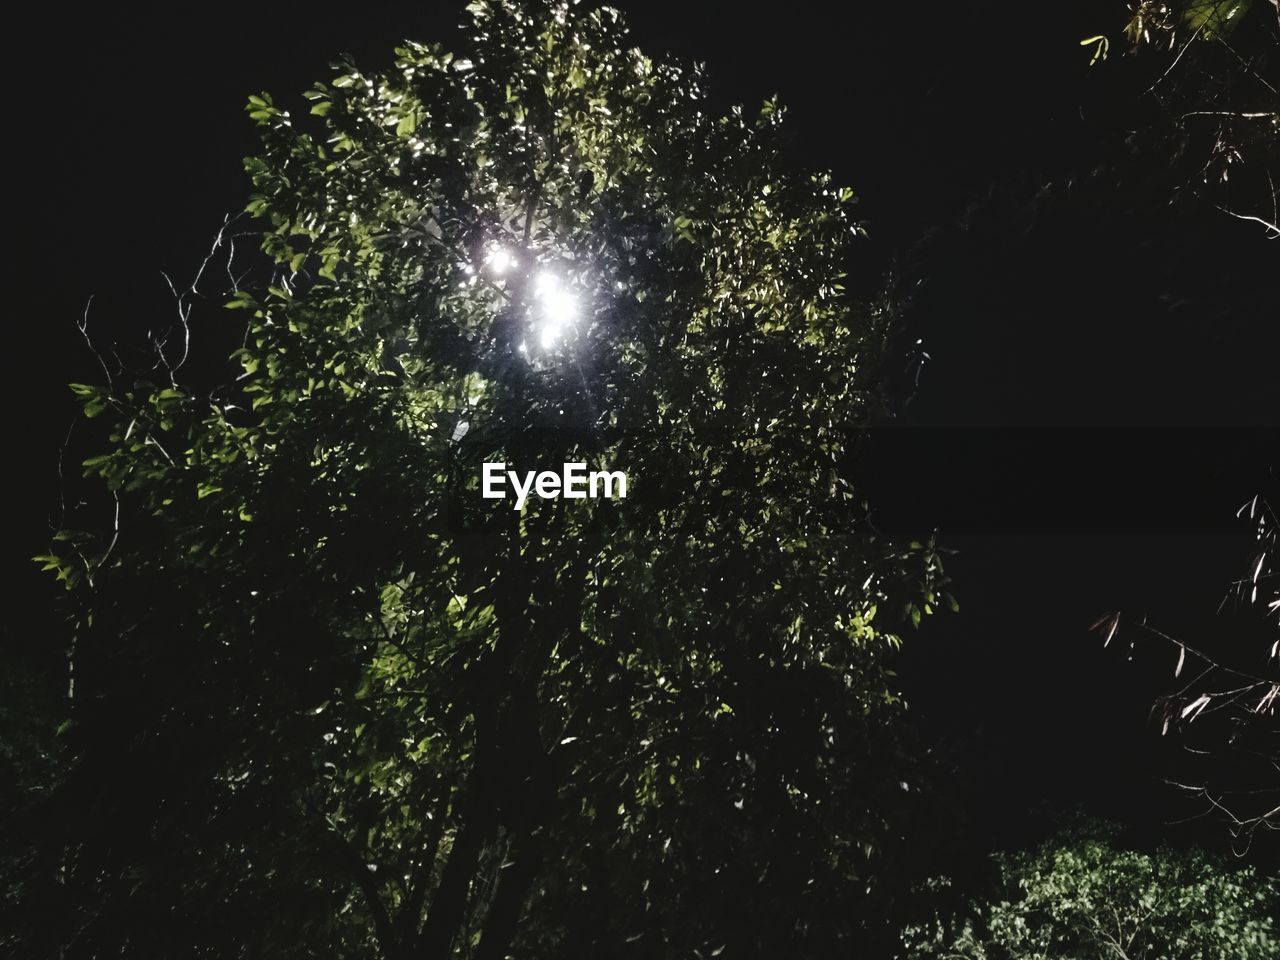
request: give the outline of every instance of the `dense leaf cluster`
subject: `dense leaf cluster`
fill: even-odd
[[[788,165],[781,107],[713,116],[700,73],[634,51],[613,11],[505,1],[475,3],[458,51],[407,43],[386,72],[366,75],[350,64],[308,92],[310,114],[298,119],[266,94],[250,100],[264,149],[247,163],[273,280],[236,291],[229,305],[248,319],[236,380],[205,396],[180,381],[77,388],[111,440],[86,466],[118,497],[118,529],[63,534],[45,561],[74,589],[77,685],[65,738],[72,766],[53,818],[61,832],[47,892],[66,920],[44,928],[67,956],[505,956],[820,955],[865,926],[862,904],[910,778],[892,747],[896,699],[883,660],[897,629],[940,603],[941,573],[930,547],[889,545],[873,534],[844,472],[860,427],[876,414],[887,314],[849,301],[842,286],[855,224],[850,191]],[[533,501],[522,511],[478,497],[479,464],[492,459],[521,470],[579,460],[628,473],[627,500]],[[546,272],[574,301],[577,316],[554,341],[537,337],[539,276]]]
[[[1276,882],[1260,877],[1253,868],[1233,866],[1201,852],[1160,849],[1150,853],[1127,849],[1113,841],[1110,829],[1089,828],[1070,831],[1029,852],[996,856],[1000,890],[993,898],[973,902],[967,910],[906,931],[904,957],[961,960],[1040,960],[1070,956],[1082,960],[1263,960],[1275,956],[1279,943],[1274,919],[1280,895]]]

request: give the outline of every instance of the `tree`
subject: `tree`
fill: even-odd
[[[974,900],[967,908],[905,931],[903,956],[915,958],[1038,960],[1051,957],[1071,957],[1089,960],[1218,960],[1226,957],[1261,960],[1274,956],[1278,942],[1274,918],[1280,890],[1275,881],[1259,877],[1253,867],[1231,867],[1202,852],[1162,848],[1146,854],[1117,845],[1114,829],[1095,825],[1071,830],[1029,852],[994,856],[999,889],[990,899]]]
[[[818,956],[871,921],[858,910],[911,774],[892,746],[897,703],[883,655],[946,596],[932,545],[888,543],[873,535],[845,474],[860,428],[883,409],[878,373],[891,319],[885,309],[850,301],[842,284],[855,223],[850,190],[789,166],[781,106],[713,116],[701,73],[630,50],[617,14],[564,3],[476,2],[457,52],[410,42],[387,72],[366,75],[351,64],[307,93],[311,115],[299,121],[267,94],[250,98],[264,149],[247,163],[273,276],[235,290],[229,305],[248,317],[237,377],[205,393],[183,383],[187,330],[156,351],[160,382],[136,375],[74,388],[107,429],[106,450],[85,463],[117,499],[110,530],[63,531],[43,561],[71,588],[77,682],[64,741],[70,767],[53,812],[67,915],[44,939],[66,955],[479,957],[776,954]],[[626,499],[494,501],[479,496],[480,464],[501,461],[516,472],[580,461],[628,475]]]
[[[1141,168],[1174,197],[1192,196],[1237,219],[1262,227],[1268,239],[1280,238],[1280,220],[1274,145],[1280,134],[1280,91],[1274,81],[1275,58],[1280,48],[1280,4],[1273,0],[1142,0],[1129,6],[1124,38],[1141,66],[1127,72],[1151,110],[1133,124],[1128,140]],[[1106,58],[1111,41],[1102,33],[1081,42],[1093,50],[1092,64]],[[1159,157],[1161,171],[1140,163],[1143,157]]]
[[[1250,363],[1244,350],[1234,355],[1232,373],[1247,391],[1245,407],[1263,411],[1275,407],[1273,349],[1267,338],[1277,290],[1264,262],[1247,259],[1252,239],[1278,239],[1275,146],[1280,130],[1280,93],[1272,79],[1280,41],[1280,5],[1271,0],[1182,0],[1130,4],[1124,34],[1131,53],[1119,84],[1141,94],[1123,107],[1124,156],[1096,168],[1127,202],[1143,196],[1143,220],[1149,222],[1159,207],[1192,198],[1217,220],[1223,213],[1249,226],[1248,242],[1227,258],[1215,260],[1185,241],[1158,254],[1167,262],[1167,275],[1203,279],[1214,330],[1233,326],[1259,361]],[[1112,610],[1092,624],[1108,644],[1119,635],[1133,651],[1138,641],[1165,649],[1176,685],[1154,703],[1151,715],[1162,733],[1183,747],[1168,780],[1196,804],[1190,816],[1223,816],[1242,851],[1260,834],[1280,828],[1276,703],[1280,690],[1280,648],[1274,643],[1280,612],[1275,564],[1276,518],[1266,495],[1255,496],[1238,511],[1255,536],[1244,570],[1227,599],[1221,639],[1196,637],[1183,630]],[[1196,300],[1196,283],[1166,281],[1170,313]],[[1110,43],[1101,35],[1085,43],[1097,43],[1095,60],[1104,59]],[[1151,261],[1133,258],[1132,275],[1151,270]]]
[[[1209,643],[1170,633],[1144,619],[1124,622],[1132,652],[1139,638],[1169,649],[1176,687],[1156,700],[1151,713],[1162,735],[1177,739],[1182,747],[1179,768],[1172,772],[1169,780],[1197,806],[1192,815],[1222,817],[1239,845],[1246,850],[1258,832],[1280,831],[1280,786],[1277,750],[1280,745],[1277,704],[1280,699],[1280,571],[1277,567],[1277,519],[1267,499],[1255,495],[1237,513],[1250,526],[1254,542],[1238,579],[1234,580],[1223,602],[1228,642]],[[1099,618],[1093,629],[1103,632],[1106,645],[1123,629],[1120,611]]]

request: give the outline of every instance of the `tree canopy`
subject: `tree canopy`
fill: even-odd
[[[992,897],[973,901],[967,908],[906,931],[904,957],[958,960],[1035,960],[1068,956],[1088,960],[1264,960],[1274,956],[1278,943],[1274,917],[1280,892],[1275,882],[1259,876],[1254,868],[1230,864],[1201,852],[1161,848],[1149,853],[1130,849],[1117,842],[1114,828],[1098,824],[1074,828],[1030,851],[994,857],[999,888]]]
[[[184,381],[189,330],[156,347],[154,370],[74,388],[103,429],[103,450],[84,464],[114,498],[112,525],[62,531],[43,562],[69,585],[75,685],[63,741],[71,765],[51,801],[57,843],[36,868],[67,921],[39,935],[65,955],[502,957],[517,944],[522,956],[821,955],[855,935],[912,774],[893,746],[897,700],[884,658],[903,628],[948,599],[932,545],[891,543],[873,534],[849,474],[859,430],[882,411],[881,366],[892,318],[883,307],[853,301],[842,286],[857,226],[851,190],[792,164],[781,105],[716,115],[699,71],[632,50],[617,13],[561,3],[475,2],[456,50],[406,42],[389,69],[367,74],[350,62],[306,92],[309,112],[262,94],[250,99],[263,150],[247,162],[270,275],[238,279],[229,304],[247,324],[232,374],[210,391]],[[481,462],[525,470],[577,461],[627,473],[631,492],[622,500],[532,500],[520,511],[478,495]]]

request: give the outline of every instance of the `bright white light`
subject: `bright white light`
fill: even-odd
[[[563,285],[559,277],[552,273],[544,272],[536,276],[534,289],[539,302],[539,341],[543,349],[550,349],[563,333],[565,328],[571,326],[577,318],[579,309],[578,301]]]
[[[543,308],[543,314],[547,321],[559,327],[570,324],[577,318],[578,306],[576,298],[566,291],[560,289],[556,289],[548,292],[542,296]]]
[[[492,246],[486,259],[486,264],[490,271],[500,276],[517,264],[513,255],[507,249],[497,246]]]

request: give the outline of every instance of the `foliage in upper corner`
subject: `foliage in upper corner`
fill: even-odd
[[[1059,957],[1104,960],[1272,960],[1280,946],[1275,919],[1280,903],[1280,884],[1247,867],[1196,850],[1182,851],[1162,847],[1148,853],[1126,848],[1115,840],[1118,831],[1103,824],[1069,830],[1031,851],[994,856],[999,881],[992,895],[904,931],[902,957],[908,960],[1042,960]]]
[[[1144,1],[1131,6],[1123,34],[1145,68],[1135,71],[1135,92],[1155,105],[1150,121],[1136,125],[1129,140],[1139,154],[1161,158],[1168,166],[1174,193],[1197,197],[1236,219],[1263,227],[1266,238],[1280,238],[1280,199],[1275,145],[1280,139],[1280,91],[1274,78],[1280,50],[1280,5],[1273,0],[1184,0],[1180,2]],[[1092,63],[1107,58],[1108,40],[1103,34],[1081,42],[1096,45]]]

